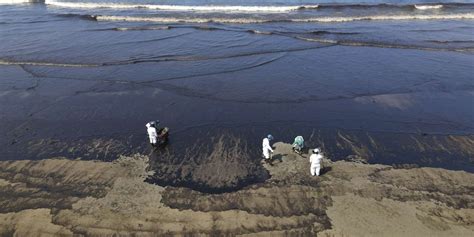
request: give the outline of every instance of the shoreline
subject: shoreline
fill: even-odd
[[[148,156],[122,157],[112,162],[54,159],[34,161],[0,161],[0,191],[2,195],[0,215],[0,233],[25,235],[41,233],[55,235],[81,234],[91,236],[137,234],[143,236],[160,235],[252,235],[269,236],[318,234],[324,236],[404,236],[408,233],[420,236],[429,236],[435,234],[469,236],[474,233],[474,195],[474,174],[461,171],[453,171],[435,168],[420,168],[400,169],[385,165],[370,165],[344,161],[325,162],[322,177],[309,177],[309,164],[306,159],[292,153],[290,144],[276,143],[275,156],[280,156],[282,160],[263,165],[271,176],[263,182],[251,185],[237,191],[218,194],[206,194],[186,188],[154,185],[143,181],[153,173],[148,170]]]

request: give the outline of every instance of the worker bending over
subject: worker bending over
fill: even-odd
[[[304,138],[301,136],[297,136],[297,138],[296,136],[292,145],[292,147],[293,151],[297,153],[297,154],[301,154],[302,152],[303,147],[304,149]]]

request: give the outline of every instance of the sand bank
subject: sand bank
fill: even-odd
[[[307,158],[292,153],[289,144],[277,143],[273,164],[264,164],[270,175],[269,179],[234,192],[218,194],[208,194],[181,187],[163,187],[143,182],[150,173],[147,169],[149,161],[147,156],[122,157],[114,162],[106,162],[60,159],[52,159],[36,161],[0,161],[0,235],[54,235],[69,236],[75,234],[94,236],[117,236],[196,235],[227,235],[296,236],[300,235],[343,236],[472,236],[474,232],[474,173],[428,168],[396,169],[390,166],[361,164],[343,161],[333,162],[326,161],[322,177],[310,177]]]

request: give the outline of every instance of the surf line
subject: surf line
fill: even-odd
[[[328,39],[314,38],[308,38],[296,36],[292,36],[288,35],[287,37],[310,42],[315,42],[325,44],[344,46],[355,47],[368,47],[381,48],[404,49],[422,50],[429,51],[435,51],[458,52],[469,52],[474,51],[474,48],[444,48],[426,47],[414,45],[407,45],[399,44],[401,45],[394,44],[390,44],[371,42],[344,41],[344,40],[339,41],[335,40]],[[283,34],[279,35],[287,36]]]
[[[64,67],[99,67],[103,65],[101,64],[75,64],[57,63],[43,62],[23,61],[12,61],[0,60],[0,65],[17,65],[24,66],[22,65],[31,66],[45,66]]]
[[[99,3],[77,2],[60,2],[53,0],[44,0],[45,4],[58,7],[69,8],[75,8],[94,9],[99,8],[122,9],[141,9],[162,11],[203,12],[235,12],[258,13],[258,12],[265,13],[283,13],[302,10],[308,10],[317,9],[320,5],[301,5],[279,6],[256,6],[222,5],[170,5],[148,4],[136,4],[114,3]]]
[[[466,13],[462,14],[451,14],[429,15],[418,14],[414,15],[402,14],[404,15],[371,15],[363,16],[341,17],[324,17],[302,18],[280,19],[282,20],[274,19],[246,18],[223,18],[219,17],[201,18],[190,18],[160,17],[150,17],[128,16],[99,15],[95,16],[96,21],[112,21],[135,22],[145,22],[168,23],[212,23],[235,24],[257,24],[281,22],[304,23],[337,23],[359,21],[395,21],[418,20],[474,20],[474,14],[470,13]]]

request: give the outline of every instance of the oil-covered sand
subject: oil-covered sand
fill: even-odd
[[[309,177],[309,160],[291,152],[290,144],[277,143],[273,163],[263,165],[269,174],[269,179],[232,192],[217,194],[208,194],[181,187],[163,187],[143,181],[152,173],[148,169],[149,158],[145,156],[122,157],[113,162],[58,159],[11,161],[0,161],[0,236],[70,235],[105,236],[207,235],[222,236],[226,235],[301,236],[313,235],[328,236],[472,236],[474,232],[474,174],[461,171],[452,171],[434,168],[419,168],[403,169],[382,165],[371,165],[345,161],[325,161],[322,177]],[[214,180],[221,171],[216,170],[207,177]]]

